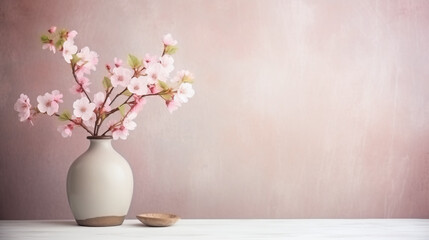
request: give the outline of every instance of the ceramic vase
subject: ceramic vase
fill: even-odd
[[[72,164],[68,172],[67,179],[67,193],[69,204],[77,224],[84,226],[114,226],[122,224],[129,209],[133,192],[133,177],[131,169],[127,161],[118,153],[113,148],[111,144],[112,137],[88,137],[90,144],[88,150],[76,159]]]

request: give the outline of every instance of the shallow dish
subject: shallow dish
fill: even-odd
[[[165,227],[170,226],[176,223],[180,218],[177,216],[173,214],[157,213],[147,213],[143,214],[140,214],[135,217],[142,222],[144,224],[151,227]]]

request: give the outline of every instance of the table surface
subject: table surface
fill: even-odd
[[[0,239],[8,240],[23,239],[40,240],[47,239],[76,240],[91,239],[95,240],[100,239],[106,240],[113,239],[216,239],[286,239],[290,240],[299,239],[375,239],[379,240],[388,239],[405,239],[409,240],[420,239],[429,240],[429,219],[233,219],[209,219],[181,219],[174,226],[161,228],[146,227],[137,220],[125,220],[124,225],[112,227],[85,227],[77,226],[73,220],[0,220]]]

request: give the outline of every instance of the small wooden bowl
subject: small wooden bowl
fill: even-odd
[[[172,214],[156,213],[147,213],[143,214],[140,214],[135,217],[142,222],[144,224],[151,227],[165,227],[170,226],[176,223],[180,218],[177,216]]]

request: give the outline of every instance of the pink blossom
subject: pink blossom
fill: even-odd
[[[126,127],[122,125],[118,127],[113,129],[112,132],[112,136],[114,140],[118,140],[120,138],[124,140],[126,140],[129,134],[129,132],[127,128],[124,128]]]
[[[89,86],[91,83],[89,79],[86,77],[82,76],[77,79],[79,84],[85,86]],[[86,89],[85,90],[86,92]]]
[[[77,50],[77,46],[74,45],[73,41],[68,40],[64,42],[63,47],[63,56],[66,62],[69,63],[70,63],[72,58],[73,58],[73,54],[76,54]]]
[[[86,74],[90,74],[90,70],[85,68],[82,66],[76,64],[75,68],[75,72],[76,76],[78,79],[86,76],[84,75]]]
[[[84,77],[85,76],[82,76],[78,77],[78,82],[79,84],[74,85],[70,90],[70,92],[78,94],[83,94],[84,91],[88,92],[86,93],[90,92],[89,86],[91,83],[88,78]]]
[[[61,133],[62,137],[66,138],[67,137],[71,137],[72,135],[72,130],[73,130],[75,125],[73,123],[69,123],[69,124],[61,126],[60,126],[56,129]]]
[[[194,77],[193,78],[193,74],[186,70],[182,70],[177,72],[176,76],[170,79],[171,82],[181,82],[185,80],[192,81]]]
[[[82,118],[78,117],[76,117],[76,116],[72,114],[71,118],[76,125],[79,125],[83,123],[83,122]]]
[[[169,34],[164,35],[163,40],[164,45],[167,46],[173,46],[177,45],[178,42],[172,38],[172,36],[169,32]]]
[[[154,55],[152,56],[148,54],[146,54],[143,60],[144,66],[147,68],[149,65],[158,61],[158,57]]]
[[[113,74],[111,77],[111,83],[113,87],[117,87],[119,85],[125,87],[127,87],[133,75],[134,74],[132,70],[122,67],[118,67],[113,69]]]
[[[149,90],[147,86],[147,78],[146,78],[143,76],[137,77],[139,78],[133,77],[130,82],[130,83],[127,87],[127,88],[130,92],[140,96],[148,93]]]
[[[53,32],[54,34],[57,28],[56,26],[51,26],[48,31],[48,32],[52,34]]]
[[[87,47],[85,47],[81,49],[81,50],[77,55],[80,59],[78,63],[81,67],[82,71],[86,73],[86,74],[90,74],[91,69],[93,71],[97,70],[96,69],[96,65],[98,64],[98,55],[96,52],[92,51]]]
[[[181,103],[173,98],[172,100],[167,100],[166,103],[167,108],[170,113],[174,112],[176,110],[181,106]]]
[[[69,89],[71,93],[75,94],[79,94],[80,93],[83,97],[84,95],[84,90],[83,92],[84,88],[81,85],[77,84],[74,85]],[[85,90],[88,92],[90,91]]]
[[[192,89],[192,84],[188,83],[182,83],[179,87],[175,96],[177,96],[178,99],[176,99],[180,101],[178,102],[184,103],[188,102],[188,99],[194,96],[195,92],[193,88]]]
[[[55,102],[59,103],[63,103],[62,97],[63,99],[63,94],[62,94],[57,90],[53,90],[51,93]]]
[[[160,63],[153,63],[148,66],[145,72],[149,78],[149,84],[153,84],[157,83],[158,80],[164,81],[164,83],[167,79],[169,74]]]
[[[134,100],[135,98],[134,104],[131,109],[132,112],[136,112],[136,113],[140,112],[144,104],[146,104],[146,98],[144,97],[140,97],[136,95],[134,95]]]
[[[167,76],[174,70],[174,60],[172,56],[168,55],[165,55],[160,58],[160,62],[163,67],[164,71],[166,72]]]
[[[150,93],[158,93],[162,91],[163,91],[163,89],[160,85],[158,81],[157,83],[153,84],[149,84],[148,87],[150,91]]]
[[[123,126],[128,130],[133,130],[135,129],[137,125],[133,120],[136,118],[137,114],[136,112],[130,112],[126,118],[125,118],[123,122]]]
[[[91,128],[93,128],[95,125],[96,119],[96,115],[93,111],[92,114],[90,118],[88,118],[90,119],[83,122],[86,126],[87,126]]]
[[[22,122],[30,118],[31,112],[30,113],[31,107],[30,100],[27,95],[23,94],[20,94],[20,97],[16,102],[14,106],[15,112],[17,110],[20,121]]]
[[[122,66],[123,62],[122,60],[116,57],[114,59],[114,63],[115,67],[119,67]]]
[[[108,97],[105,103],[103,108],[104,99],[105,101],[105,96],[103,92],[99,92],[94,95],[93,102],[95,103],[96,107],[97,108],[101,110],[101,112],[106,111],[110,111],[111,109],[110,105],[111,101]]]
[[[50,116],[58,112],[59,108],[59,107],[58,103],[61,102],[57,100],[53,94],[47,93],[45,93],[45,95],[37,97],[38,105],[37,107],[40,112],[42,113],[46,113]],[[60,95],[62,94],[57,94]]]
[[[77,117],[83,118],[81,119],[84,121],[88,121],[91,117],[95,108],[96,107],[94,103],[90,103],[88,99],[84,97],[81,97],[83,98],[77,100],[73,103],[73,107],[74,109],[73,114]]]
[[[53,52],[55,55],[56,51],[56,48],[51,39],[49,42],[42,45],[42,49],[46,49],[49,48],[49,50]]]
[[[72,42],[73,43],[74,43],[74,39],[78,33],[76,32],[78,31],[73,30],[67,33],[67,40]]]
[[[38,112],[37,111],[35,108],[31,108],[30,111],[30,115],[27,119],[27,121],[29,121],[31,125],[34,125],[32,120],[33,120]]]

